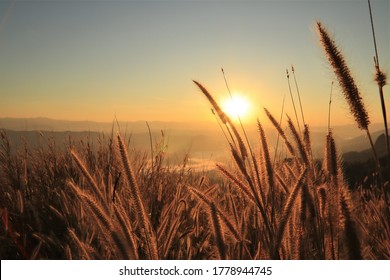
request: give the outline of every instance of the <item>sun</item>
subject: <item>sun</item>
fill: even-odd
[[[241,119],[245,118],[248,116],[250,108],[250,104],[246,98],[243,95],[239,94],[235,94],[231,96],[233,97],[229,97],[222,101],[222,110],[232,119],[238,119],[238,117]]]

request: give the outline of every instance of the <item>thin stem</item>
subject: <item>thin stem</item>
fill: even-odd
[[[275,149],[274,156],[273,166],[275,166],[276,161],[277,153],[280,137],[280,133],[278,132],[276,145]],[[285,100],[285,93],[283,97],[282,108],[279,122],[279,126],[281,126],[282,121],[284,112]]]
[[[379,186],[380,186],[384,189],[383,181],[380,168],[380,163],[378,155],[376,151],[375,146],[370,133],[368,129],[366,131],[373,153],[376,166],[376,169],[378,173],[379,179]],[[386,196],[386,193],[385,194]],[[386,201],[387,203],[387,200]]]
[[[154,161],[153,146],[152,136],[150,127],[147,121],[146,122],[146,123],[148,130],[150,141],[151,157],[151,167],[153,173],[154,167]]]
[[[379,159],[377,154],[376,151],[371,135],[369,131],[370,130],[366,130],[367,136],[369,139],[370,145],[371,145],[374,156],[374,159],[378,166],[379,169]]]
[[[226,134],[226,133],[223,128],[220,122],[217,117],[213,108],[211,108],[211,111],[215,118],[225,138],[229,144],[231,144]]]
[[[301,132],[301,130],[298,118],[296,109],[294,99],[292,93],[290,82],[290,76],[288,70],[286,69],[287,80],[288,82],[289,91],[291,99],[293,106],[294,111],[297,123],[299,131],[300,134]]]
[[[379,60],[377,48],[375,32],[374,27],[373,18],[372,13],[370,0],[368,0],[369,11],[370,15],[371,27],[372,29],[373,39],[375,51],[375,55],[378,68],[379,68]]]
[[[376,79],[377,80],[380,98],[383,118],[384,122],[386,141],[387,155],[388,163],[387,161],[389,172],[390,170],[390,148],[389,137],[387,121],[387,117],[386,108],[383,91],[383,87],[385,83],[385,77],[384,80]],[[375,32],[372,11],[371,6],[371,2],[372,1],[368,0],[368,4],[369,10],[372,33],[374,45],[375,56],[374,59],[374,63],[376,70],[376,74],[377,78],[381,78],[382,73],[380,69],[378,51],[376,41],[376,36]]]
[[[387,154],[388,160],[388,164],[389,170],[390,172],[390,148],[389,137],[387,119],[387,115],[386,108],[383,91],[383,86],[379,84],[378,85],[379,93],[380,97],[382,112],[384,123],[386,140]],[[375,61],[375,64],[377,73],[380,73],[379,65],[377,61]]]
[[[296,88],[298,96],[299,102],[301,113],[303,124],[304,126],[306,123],[304,117],[303,109],[301,101],[300,94],[296,78],[294,66],[293,65],[291,66],[293,75]]]
[[[329,103],[328,118],[328,133],[330,133],[331,112],[331,108],[332,98],[333,89],[334,81],[332,81],[330,94]]]

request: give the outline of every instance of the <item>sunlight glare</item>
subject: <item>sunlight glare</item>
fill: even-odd
[[[230,118],[234,119],[238,119],[238,117],[243,118],[247,116],[249,111],[249,103],[247,99],[241,95],[236,94],[238,95],[233,95],[232,99],[230,97],[226,99],[222,102],[222,109]]]

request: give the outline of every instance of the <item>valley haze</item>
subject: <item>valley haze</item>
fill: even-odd
[[[88,139],[94,143],[101,135],[110,135],[112,130],[115,133],[119,131],[131,136],[130,147],[146,151],[150,150],[150,139],[147,124],[150,126],[153,143],[160,142],[163,132],[167,151],[171,156],[173,161],[181,162],[183,157],[188,154],[193,161],[202,162],[207,166],[217,161],[225,161],[230,155],[228,154],[229,148],[221,130],[216,122],[195,122],[131,121],[127,122],[123,121],[103,122],[58,120],[40,117],[41,118],[0,118],[0,128],[5,129],[13,141],[18,145],[22,145],[23,141],[27,141],[30,145],[35,146],[40,143],[39,137],[54,137],[60,145],[65,144],[69,136],[77,141]],[[372,155],[366,150],[369,149],[369,143],[364,132],[360,131],[355,124],[334,126],[332,128],[340,153],[347,154],[348,161],[353,161],[354,157],[351,157],[349,153],[365,152],[364,160]],[[323,126],[310,126],[311,134],[314,155],[318,158],[322,158],[327,128]],[[271,150],[275,148],[277,137],[276,132],[267,120],[262,124],[265,128]],[[256,147],[258,142],[258,132],[255,124],[244,124],[245,129],[247,130],[250,142]],[[372,124],[373,137],[376,139],[383,133],[381,124]]]

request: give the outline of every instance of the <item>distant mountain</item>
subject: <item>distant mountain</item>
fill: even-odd
[[[110,132],[114,126],[116,131],[118,128],[117,124],[119,124],[120,129],[125,131],[138,133],[147,131],[147,126],[145,121],[126,122],[120,121],[118,123],[114,122],[77,121],[57,120],[46,118],[0,118],[0,128],[18,131],[85,131],[106,132]],[[173,122],[151,121],[153,122],[148,122],[151,128],[160,130],[161,129],[185,130],[204,129],[211,129],[212,125],[205,122],[188,123],[180,122]]]
[[[34,146],[42,142],[42,135],[54,137],[57,143],[63,143],[69,136],[78,140],[88,139],[93,142],[101,135],[110,133],[114,125],[114,132],[119,131],[131,135],[132,147],[150,150],[150,139],[147,125],[144,121],[130,122],[119,122],[119,127],[117,123],[84,121],[76,121],[56,120],[45,118],[0,118],[0,128],[6,129],[15,143],[19,143],[23,139]],[[161,140],[161,131],[163,131],[169,148],[169,152],[182,155],[189,151],[193,155],[208,158],[212,155],[216,158],[229,151],[226,139],[216,123],[203,123],[167,122],[154,121],[148,123],[152,133],[152,140],[154,144]],[[333,126],[332,130],[335,138],[338,151],[344,155],[345,160],[364,160],[371,155],[369,143],[364,132],[352,125]],[[325,139],[328,128],[310,126],[310,135],[314,157],[323,158]],[[270,151],[273,152],[277,143],[277,134],[275,129],[265,122],[265,130]],[[244,125],[250,142],[256,149],[259,145],[257,125]],[[374,142],[383,132],[382,124],[374,124],[370,126]],[[283,148],[282,142],[279,144],[279,153]]]
[[[228,146],[224,138],[219,132],[209,132],[205,133],[200,131],[192,132],[185,132],[179,130],[162,132],[156,129],[151,135],[147,132],[135,133],[126,133],[126,138],[129,142],[131,148],[140,151],[150,152],[150,136],[152,137],[152,144],[154,149],[159,147],[164,150],[169,156],[170,163],[182,163],[185,156],[188,155],[193,159],[204,161],[211,160],[213,161],[225,159]],[[89,144],[92,150],[98,148],[100,144],[107,145],[112,133],[88,131],[19,131],[4,129],[5,133],[11,144],[12,151],[21,151],[26,147],[30,151],[40,147],[45,148],[53,144],[56,149],[64,149],[70,147],[70,143],[76,146]],[[0,137],[0,143],[2,142]]]
[[[369,148],[367,148],[361,151],[357,152],[358,151],[348,152],[343,154],[343,160],[346,162],[366,162],[368,159],[373,158],[373,152],[370,146],[368,145]],[[382,157],[386,155],[387,151],[386,144],[386,139],[384,134],[383,133],[378,136],[373,138],[376,139],[374,146],[377,153],[378,157]],[[376,133],[374,134],[378,134],[380,133]],[[367,138],[366,141],[368,141]]]
[[[28,148],[46,147],[51,143],[51,144],[55,143],[56,148],[63,148],[69,146],[69,142],[77,143],[81,141],[86,141],[86,139],[90,139],[94,142],[101,134],[96,132],[79,132],[75,131],[73,132],[67,131],[63,132],[43,131],[17,131],[5,129],[5,132],[11,144],[13,149],[19,149],[27,145]]]
[[[6,129],[18,131],[100,131],[105,130],[109,124],[104,123],[100,123],[89,121],[77,121],[55,120],[47,118],[0,118],[0,127]]]
[[[339,146],[340,150],[345,153],[351,151],[362,151],[367,149],[371,149],[369,142],[369,141],[365,132],[360,132],[362,133],[358,136],[351,138],[345,138],[340,140]],[[377,130],[379,131],[372,130],[371,136],[372,136],[374,142],[385,132],[382,130]]]

